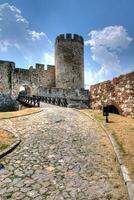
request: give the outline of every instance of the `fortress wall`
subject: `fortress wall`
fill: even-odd
[[[71,97],[71,96],[75,97],[76,95],[76,91],[72,89],[56,88],[52,88],[51,91],[52,94],[56,96],[67,97]]]
[[[12,78],[13,72],[15,65],[15,63],[14,62],[4,61],[0,61],[0,93],[9,94],[13,93],[12,92]]]
[[[31,95],[39,95],[39,91],[38,88],[45,87],[54,87],[55,85],[55,67],[50,65],[48,65],[47,70],[44,69],[44,65],[40,64],[36,64],[36,66],[34,69],[32,66],[28,69],[25,69],[15,68],[13,76],[13,85],[14,91],[13,89],[14,95],[15,96],[17,96],[19,92],[21,86],[25,86],[29,87],[31,91]]]
[[[59,88],[54,87],[50,88],[39,87],[38,94],[40,96],[44,96],[59,97],[63,97],[75,99],[84,99],[88,100],[89,97],[88,94],[89,91],[85,90],[83,91],[71,89],[67,89]]]
[[[35,84],[32,85],[31,75],[30,74],[30,70],[27,69],[15,68],[13,76],[13,93],[15,97],[17,97],[19,93],[21,87],[23,86],[25,86],[23,87],[28,86],[32,92],[31,96],[33,93],[33,91]]]
[[[44,86],[42,87],[52,88],[50,87],[55,87],[55,66],[51,65],[47,65],[47,70],[42,71],[42,70],[38,72],[39,80],[39,85]]]
[[[15,67],[15,63],[14,62],[4,61],[0,61],[0,112],[5,111],[10,111],[17,110],[18,108],[18,106],[16,102],[12,97],[12,91],[13,87],[12,86],[13,76],[13,72]]]
[[[112,81],[108,81],[104,82],[94,85],[91,86],[90,90],[90,94],[91,108],[96,109],[102,109],[102,108],[104,104],[113,105],[117,108],[120,113],[121,114],[127,116],[125,115],[130,115],[134,116],[134,72],[123,75],[113,79]]]

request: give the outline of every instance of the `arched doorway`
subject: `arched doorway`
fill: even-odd
[[[118,109],[115,105],[108,105],[108,107],[109,113],[120,114],[119,110]]]
[[[110,100],[107,102],[108,110],[109,108],[109,113],[113,113],[117,114],[122,115],[122,110],[118,103],[114,101]]]
[[[22,85],[19,90],[19,95],[30,96],[31,96],[31,92],[32,94],[31,89],[30,87],[26,85]]]

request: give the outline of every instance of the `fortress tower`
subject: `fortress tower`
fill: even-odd
[[[84,87],[84,42],[82,37],[78,35],[74,34],[75,35],[69,34],[65,34],[67,35],[61,34],[63,35],[59,35],[56,39],[55,46],[55,59],[56,79],[56,86],[57,88],[72,89],[79,89]]]

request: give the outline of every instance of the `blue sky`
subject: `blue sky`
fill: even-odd
[[[134,70],[134,11],[133,13],[134,4],[134,0],[5,0],[0,0],[0,60],[11,60],[15,62],[17,67],[21,67],[26,68],[35,63],[40,62],[38,63],[53,64],[54,62],[54,43],[56,36],[62,33],[76,33],[82,35],[85,41],[85,51],[84,55],[85,59],[85,84],[90,85],[102,81],[110,79],[114,77]]]

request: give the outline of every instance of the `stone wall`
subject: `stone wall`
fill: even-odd
[[[10,94],[6,94],[0,93],[0,112],[13,111],[14,111],[18,110],[19,106],[15,99],[12,98]]]
[[[55,66],[53,65],[47,65],[47,69],[45,71],[43,65],[41,70],[39,67],[39,64],[36,64],[36,70],[35,70],[38,74],[38,85],[49,88],[54,87],[55,87]]]
[[[48,65],[46,70],[44,69],[44,65],[40,64],[36,64],[36,66],[35,68],[31,67],[28,69],[15,68],[15,63],[7,61],[0,61],[0,93],[5,94],[10,94],[15,97],[19,94],[20,88],[21,86],[28,87],[29,87],[31,91],[30,95],[37,95],[38,93],[38,88],[41,87],[45,87],[49,88],[51,87],[55,87],[55,66],[51,65]]]
[[[58,97],[59,98],[66,98],[68,106],[68,107],[83,108],[88,108],[89,106],[89,90],[79,89],[73,90],[75,89],[71,89],[55,88],[57,87],[51,88],[45,88],[41,87],[40,86],[38,95],[40,96],[56,98]]]
[[[12,80],[13,72],[15,65],[15,63],[6,61],[0,61],[0,93],[9,94],[13,93],[12,92]]]
[[[73,98],[78,99],[76,98],[87,99],[85,100],[89,99],[89,92],[88,90],[80,89],[82,90],[75,89],[77,90],[71,89],[66,89],[53,87],[51,88],[47,88],[39,87],[39,90],[38,95],[41,96],[45,96],[60,97]]]
[[[79,89],[84,87],[84,41],[82,37],[78,35],[74,34],[75,35],[68,34],[64,35],[64,33],[56,38],[55,49],[55,56],[56,76],[56,86],[57,88],[72,89]]]
[[[16,110],[18,109],[18,105],[14,99],[12,98],[13,86],[13,72],[15,67],[15,63],[13,62],[4,61],[0,61],[0,112],[5,111],[11,111]]]
[[[55,85],[55,67],[51,65],[48,65],[46,70],[44,69],[44,65],[40,64],[36,64],[36,66],[34,69],[32,66],[28,69],[22,69],[16,68],[14,72],[14,76],[13,78],[14,84],[13,89],[15,97],[19,92],[21,86],[27,87],[27,85],[30,89],[31,90],[30,95],[38,95],[38,91],[39,87],[54,87]]]
[[[102,109],[103,105],[107,104],[108,105],[114,105],[118,110],[120,114],[125,115],[125,116],[130,115],[134,117],[134,72],[123,75],[122,75],[116,78],[115,78],[111,81],[107,81],[94,85],[91,86],[90,91],[90,104],[91,108],[96,109]]]

